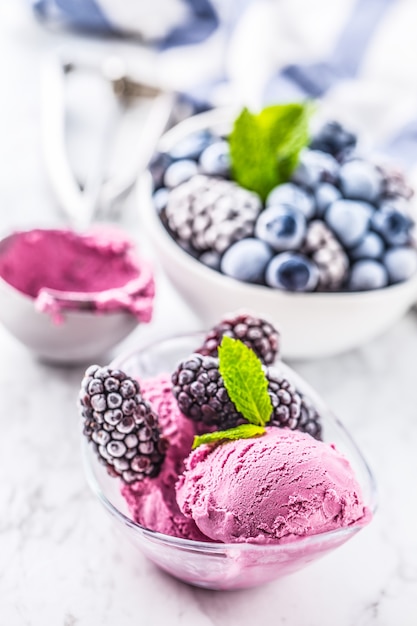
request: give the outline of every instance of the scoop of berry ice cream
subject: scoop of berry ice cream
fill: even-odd
[[[194,424],[181,413],[171,391],[170,375],[162,375],[156,378],[140,381],[142,396],[150,403],[153,409],[159,417],[159,423],[162,434],[170,441],[162,467],[158,476],[122,486],[122,494],[128,504],[129,510],[134,521],[147,528],[171,536],[202,541],[211,541],[197,527],[192,519],[186,517],[180,510],[177,503],[175,490],[175,484],[184,468],[184,460],[190,452],[194,436]]]
[[[215,446],[203,445],[192,452],[186,463],[186,469],[177,484],[177,501],[184,514],[195,521],[200,530],[215,541],[230,542],[279,543],[344,527],[363,521],[364,525],[370,520],[371,514],[364,505],[360,486],[347,459],[331,445],[317,440],[307,434],[287,429],[268,427],[265,435],[255,438],[224,442]]]

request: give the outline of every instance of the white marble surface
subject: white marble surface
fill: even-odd
[[[292,364],[321,394],[354,433],[378,479],[380,506],[373,523],[342,548],[293,576],[258,589],[235,592],[212,592],[190,588],[162,573],[143,558],[117,543],[111,523],[88,489],[82,471],[79,447],[79,426],[75,400],[83,368],[54,368],[38,362],[0,327],[0,624],[7,626],[138,626],[161,626],[166,623],[178,626],[248,626],[254,623],[299,626],[414,626],[417,622],[417,487],[417,315],[412,311],[395,328],[363,349],[319,362]],[[40,155],[39,116],[39,60],[44,49],[58,40],[35,26],[20,2],[0,0],[0,62],[2,82],[0,105],[0,226],[3,231],[24,225],[60,223],[45,180]],[[154,322],[147,328],[139,329],[127,343],[198,326],[198,322],[177,297],[161,275]],[[126,223],[140,234],[132,202],[126,213]]]

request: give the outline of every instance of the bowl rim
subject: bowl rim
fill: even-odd
[[[44,288],[47,293],[51,295],[62,304],[68,303],[73,306],[65,308],[65,315],[70,314],[78,314],[82,316],[90,314],[95,316],[99,314],[113,315],[123,313],[127,315],[133,315],[125,310],[84,310],[82,306],[102,297],[104,293],[108,298],[115,291],[121,289],[133,294],[137,288],[142,288],[146,285],[151,284],[154,279],[154,274],[151,262],[149,261],[139,253],[133,241],[131,241],[131,246],[125,251],[132,259],[138,270],[137,276],[128,280],[122,285],[98,291],[67,291],[49,288]],[[72,233],[82,238],[88,236],[88,231],[80,233],[70,227],[49,227],[35,226],[14,230],[1,234],[0,239],[0,248],[3,243],[17,235],[24,235],[36,231],[61,233],[68,232]],[[32,304],[35,302],[38,296],[32,296],[20,290],[6,280],[0,274],[0,283],[4,289],[14,293],[21,297],[25,301]]]
[[[154,232],[162,235],[164,245],[169,247],[172,254],[176,254],[181,261],[189,263],[194,273],[204,279],[218,280],[224,283],[225,288],[252,290],[254,297],[257,293],[274,294],[274,297],[309,299],[315,298],[320,301],[324,301],[338,297],[342,300],[347,299],[352,300],[356,298],[376,300],[384,294],[391,293],[395,294],[413,288],[415,289],[414,297],[410,299],[410,308],[417,299],[417,271],[406,280],[377,289],[358,291],[328,291],[298,292],[281,290],[264,285],[260,285],[241,281],[225,275],[205,265],[181,248],[169,234],[160,220],[152,203],[152,177],[149,168],[139,174],[136,187],[136,195],[141,212],[143,213],[143,204],[148,225],[150,224]],[[178,123],[163,134],[156,145],[156,151],[162,151],[168,150],[177,142],[189,134],[218,126],[222,124],[230,126],[233,117],[242,109],[234,106],[216,108],[197,114]]]
[[[318,542],[329,542],[332,538],[353,535],[367,525],[366,515],[351,525],[312,535],[300,537],[291,541],[279,543],[263,543],[239,542],[233,543],[207,542],[182,538],[164,534],[145,527],[136,522],[120,511],[107,497],[101,488],[92,466],[93,461],[99,464],[85,436],[81,435],[82,460],[87,483],[92,491],[110,515],[137,533],[154,540],[197,551],[215,551],[220,549],[225,552],[239,549],[244,550],[257,550],[261,551],[274,549],[278,551],[287,550],[296,551],[300,548]],[[371,521],[377,509],[378,490],[374,474],[356,442],[340,420],[332,412],[314,389],[296,372],[284,362],[280,361],[284,371],[289,371],[293,380],[302,383],[303,389],[313,400],[318,400],[325,408],[328,417],[334,421],[360,459],[369,485],[369,500],[366,504],[366,508],[371,515]],[[141,342],[133,349],[116,357],[110,362],[109,367],[120,368],[122,363],[133,357],[139,352],[145,351],[171,340],[189,339],[193,337],[200,338],[204,335],[204,330],[190,333],[181,333],[167,336],[147,342]]]

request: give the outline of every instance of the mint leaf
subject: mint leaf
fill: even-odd
[[[297,165],[300,152],[309,142],[309,122],[313,108],[312,104],[308,102],[277,105],[267,107],[258,114],[253,114],[246,107],[234,122],[234,126],[229,138],[233,178],[242,186],[258,193],[264,201],[274,187],[289,180],[290,176]]]
[[[193,442],[192,449],[196,449],[199,445],[213,443],[224,440],[234,440],[251,438],[265,433],[265,428],[261,426],[257,426],[252,424],[245,424],[223,431],[216,431],[211,433],[207,433],[199,436],[195,436]]]
[[[239,412],[252,424],[263,426],[269,421],[272,411],[272,404],[268,392],[268,382],[262,367],[262,363],[253,351],[240,341],[224,335],[218,349],[219,361],[219,370],[230,398]]]

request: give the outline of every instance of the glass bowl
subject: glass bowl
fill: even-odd
[[[368,520],[362,520],[348,527],[300,539],[291,543],[266,545],[242,544],[228,544],[187,540],[162,534],[143,527],[131,519],[127,505],[120,492],[121,484],[118,479],[109,476],[104,466],[99,463],[91,445],[84,438],[83,445],[83,455],[86,474],[89,485],[105,509],[112,517],[117,528],[137,550],[166,572],[187,583],[204,588],[224,590],[256,586],[294,572],[346,542],[367,524]],[[376,489],[374,477],[363,456],[349,434],[312,389],[292,370],[279,360],[275,365],[294,383],[299,391],[309,397],[321,414],[324,440],[335,443],[339,451],[347,457],[361,486],[365,505],[372,514],[376,509]],[[162,373],[174,371],[179,360],[190,354],[200,345],[205,334],[195,333],[166,339],[138,348],[132,353],[118,357],[111,363],[111,367],[122,368],[128,375],[142,379],[150,378]]]
[[[285,359],[313,359],[337,354],[357,347],[385,332],[413,306],[417,299],[417,274],[403,282],[380,289],[357,292],[322,292],[300,293],[287,292],[269,287],[241,282],[208,267],[190,255],[178,245],[167,231],[158,214],[152,198],[152,176],[148,170],[139,176],[137,188],[137,205],[142,222],[155,251],[158,261],[171,282],[187,303],[200,318],[204,327],[211,327],[227,312],[241,308],[250,310],[255,302],[258,309],[281,329],[284,338],[282,348]],[[168,152],[180,141],[195,132],[208,129],[220,135],[227,134],[236,115],[236,110],[227,108],[212,110],[192,117],[176,125],[162,136],[157,149],[162,152]]]

